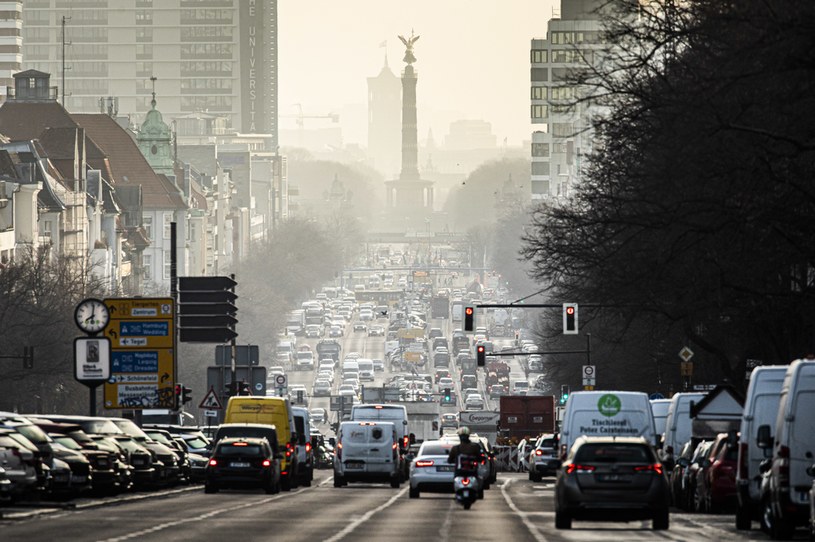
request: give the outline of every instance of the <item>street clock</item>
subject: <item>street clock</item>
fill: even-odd
[[[90,334],[95,334],[100,332],[105,328],[109,321],[110,316],[108,308],[101,300],[93,298],[89,298],[80,302],[77,306],[74,314],[75,322],[81,331]]]

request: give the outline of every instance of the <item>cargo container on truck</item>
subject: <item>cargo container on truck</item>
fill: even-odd
[[[555,432],[555,396],[509,396],[505,395],[500,397],[500,412],[499,431],[504,437],[533,438],[541,434]]]

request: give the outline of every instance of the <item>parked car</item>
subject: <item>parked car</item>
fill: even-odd
[[[707,455],[702,461],[702,467],[699,472],[696,483],[696,500],[699,504],[699,511],[710,513],[718,513],[722,511],[735,509],[736,499],[736,493],[735,476],[738,456],[737,437],[735,433],[720,433],[713,442]]]
[[[279,493],[281,489],[280,474],[280,461],[282,454],[274,452],[268,440],[264,438],[224,438],[219,440],[208,462],[205,481],[205,493],[216,493],[223,488],[246,487],[258,487],[264,489],[265,493],[274,494]]]
[[[38,484],[37,465],[39,459],[35,457],[35,452],[15,440],[8,435],[0,433],[0,462],[3,466],[8,484],[2,484],[6,487],[9,500],[32,494],[36,489]]]
[[[566,459],[558,471],[555,486],[555,528],[560,529],[570,529],[574,520],[625,521],[651,519],[654,530],[664,530],[669,528],[669,494],[667,478],[651,444],[642,437],[591,437],[581,436],[574,440]]]

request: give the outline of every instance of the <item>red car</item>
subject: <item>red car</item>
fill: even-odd
[[[736,474],[738,454],[738,438],[736,434],[720,433],[715,440],[703,462],[697,478],[696,490],[701,512],[717,513],[725,509],[734,508],[737,502]]]

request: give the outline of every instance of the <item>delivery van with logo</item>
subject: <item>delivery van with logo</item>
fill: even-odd
[[[607,436],[644,437],[651,445],[656,446],[657,440],[653,415],[648,395],[642,392],[620,391],[583,391],[572,393],[567,400],[560,434],[560,457],[564,460],[572,444],[581,436]]]
[[[297,457],[296,450],[297,440],[292,409],[288,399],[279,397],[235,396],[229,399],[225,412],[224,423],[241,423],[264,424],[272,425],[276,427],[280,446],[284,456],[281,462],[281,488],[285,491],[297,486]]]

